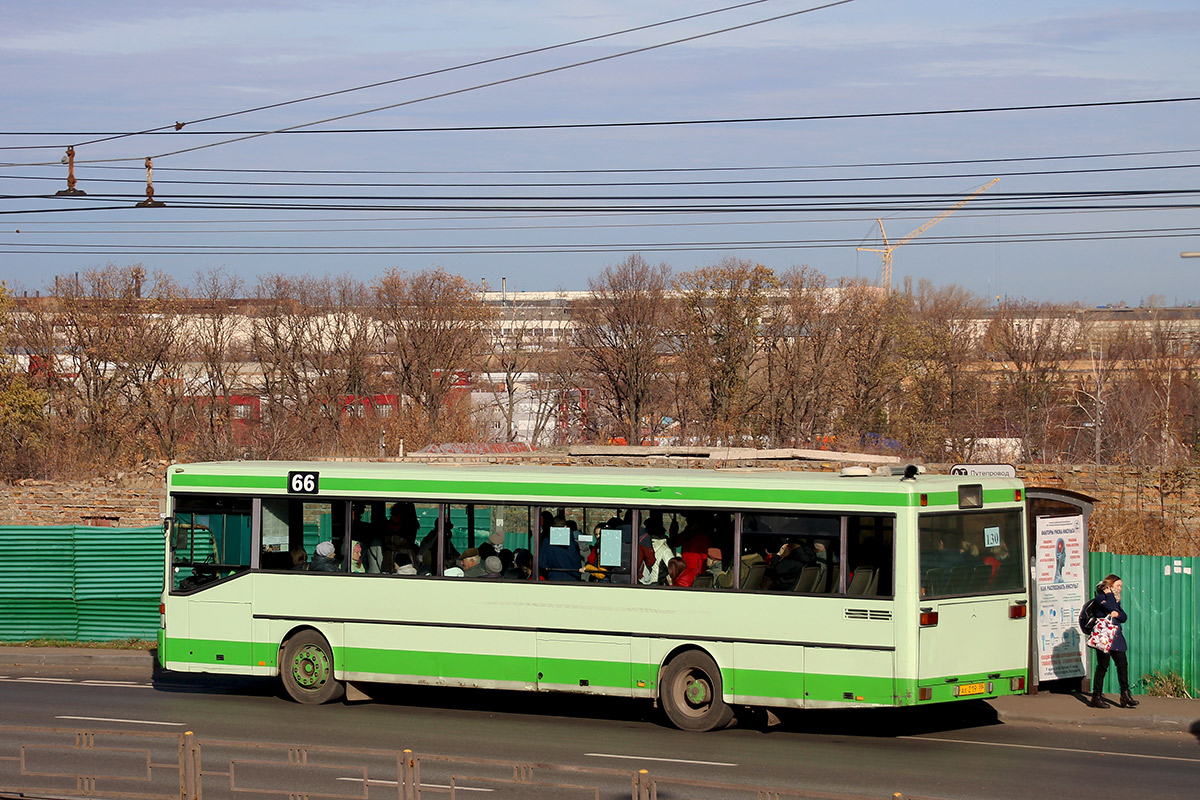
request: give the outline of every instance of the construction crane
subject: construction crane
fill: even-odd
[[[889,243],[883,226],[882,219],[877,219],[883,241],[883,248],[857,247],[858,251],[876,252],[881,254],[882,264],[881,286],[890,292],[892,273],[892,255],[895,250],[918,236],[963,206],[972,199],[988,189],[1000,179],[995,177],[988,183],[970,193],[957,203],[912,231],[894,243]]]

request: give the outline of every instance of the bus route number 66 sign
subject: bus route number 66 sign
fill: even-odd
[[[319,493],[319,473],[315,472],[301,471],[293,471],[288,473],[287,480],[287,489],[289,494],[312,494],[314,495]]]

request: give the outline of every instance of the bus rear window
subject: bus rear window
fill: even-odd
[[[1023,590],[1024,582],[1021,516],[1018,510],[998,512],[973,512],[921,515],[919,528],[921,595],[927,597],[1004,593]]]

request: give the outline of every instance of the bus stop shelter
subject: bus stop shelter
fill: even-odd
[[[1055,691],[1089,691],[1089,659],[1083,636],[1078,626],[1079,612],[1092,594],[1088,565],[1088,522],[1097,498],[1081,493],[1060,488],[1026,487],[1026,498],[1031,610],[1030,691],[1036,693],[1039,689]]]

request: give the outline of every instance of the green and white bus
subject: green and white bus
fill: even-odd
[[[661,704],[672,724],[692,731],[724,727],[737,707],[895,707],[1024,693],[1028,676],[1029,629],[1023,486],[1018,480],[847,468],[840,473],[780,471],[256,461],[173,465],[168,469],[167,560],[158,655],[166,670],[282,677],[287,692],[301,703],[323,703],[380,683],[585,693],[642,698]]]

